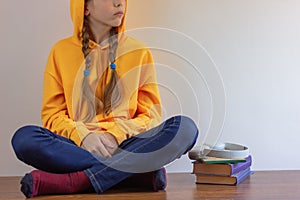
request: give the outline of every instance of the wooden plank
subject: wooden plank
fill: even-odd
[[[113,189],[101,195],[101,200],[105,200],[122,199],[126,200],[137,199],[143,200],[178,199],[186,200],[195,199],[241,199],[253,200],[262,199],[286,199],[293,200],[300,199],[300,171],[263,171],[259,172],[256,172],[239,185],[235,186],[210,185],[202,184],[195,184],[195,176],[192,174],[183,173],[175,174],[168,174],[168,186],[166,191],[155,192],[147,191],[142,191],[138,189]],[[20,186],[19,184],[21,177],[0,177],[0,200],[24,200],[25,198],[19,190]],[[75,195],[67,195],[45,196],[34,198],[34,200],[100,200],[99,196],[96,194],[79,194]]]

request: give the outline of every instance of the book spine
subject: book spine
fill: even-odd
[[[242,171],[236,175],[236,185],[237,185],[239,184],[249,176],[250,176],[251,172],[250,167],[248,167],[248,168]]]
[[[252,165],[252,158],[250,154],[246,159],[246,162],[242,163],[231,164],[231,175],[235,174],[243,170],[244,170]]]

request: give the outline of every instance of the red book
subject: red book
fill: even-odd
[[[209,175],[203,174],[196,174],[196,183],[199,184],[213,184],[232,185],[237,185],[250,176],[251,172],[250,167],[247,168],[237,173],[230,176]]]

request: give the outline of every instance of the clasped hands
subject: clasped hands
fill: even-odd
[[[102,134],[91,132],[83,139],[81,146],[84,149],[92,153],[108,158],[112,157],[112,156],[118,147],[118,144],[114,136],[109,133],[106,132]]]

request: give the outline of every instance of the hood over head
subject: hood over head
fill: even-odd
[[[71,16],[74,26],[74,37],[75,35],[78,40],[81,40],[81,34],[83,26],[84,17],[85,1],[86,0],[70,0],[70,12]],[[118,33],[123,33],[125,30],[125,22],[127,7],[127,1],[124,2],[126,2],[125,9],[124,17],[123,17],[121,25],[118,28]]]

